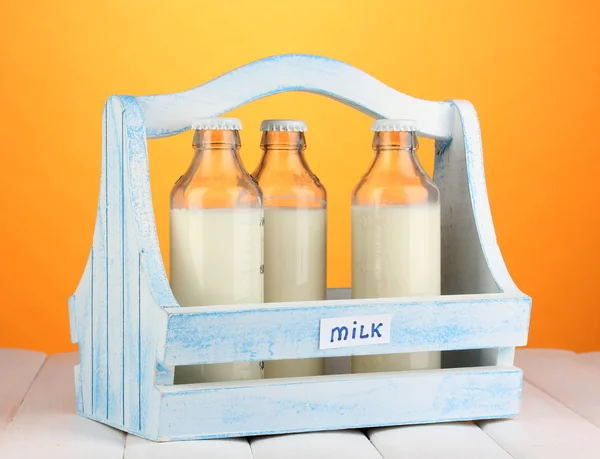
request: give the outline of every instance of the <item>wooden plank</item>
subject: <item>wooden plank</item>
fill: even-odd
[[[450,423],[431,425],[407,426],[369,429],[367,433],[370,440],[385,459],[401,459],[413,457],[419,457],[447,459],[511,459],[510,455],[476,425],[469,422],[462,423]]]
[[[126,376],[123,381],[124,425],[133,430],[141,431],[140,412],[140,369],[141,365],[140,332],[141,321],[140,312],[140,280],[138,243],[133,216],[133,211],[131,199],[131,163],[138,153],[136,146],[145,143],[143,137],[143,130],[137,129],[134,115],[129,107],[129,98],[121,98],[124,111],[124,128],[123,152],[124,156],[123,169],[123,197],[125,197],[123,204],[123,281],[123,303],[124,310],[123,324],[125,333],[123,339],[123,365]]]
[[[125,339],[124,316],[124,259],[123,228],[124,198],[123,189],[124,185],[123,122],[122,107],[118,98],[111,97],[107,103],[107,122],[106,126],[107,144],[106,190],[107,202],[106,219],[107,243],[107,338],[107,418],[111,423],[119,425],[124,424],[124,343]]]
[[[518,351],[516,355],[516,365],[523,369],[525,379],[600,428],[600,368],[590,364],[583,358],[574,352],[563,350],[539,349],[524,349]]]
[[[238,68],[193,89],[178,93],[138,97],[138,101],[143,108],[148,137],[161,137],[176,134],[189,128],[195,118],[218,116],[256,99],[288,91],[304,91],[321,94],[350,106],[374,118],[409,118],[417,120],[421,136],[449,139],[451,135],[450,127],[451,109],[449,103],[421,100],[401,93],[387,86],[366,73],[347,64],[333,59],[310,55],[288,54],[261,59]]]
[[[73,368],[78,360],[76,353],[54,355],[49,357],[32,386],[20,409],[0,440],[1,459],[45,458],[50,459],[122,459],[123,455],[125,436],[122,432],[83,418],[76,414],[73,379]]]
[[[93,324],[91,336],[92,358],[91,367],[93,372],[91,389],[92,401],[91,413],[98,418],[108,418],[108,290],[108,283],[107,262],[108,258],[107,221],[108,206],[107,199],[108,174],[107,169],[108,131],[108,118],[111,114],[110,100],[105,105],[103,118],[102,161],[100,189],[93,246],[93,264],[92,289],[93,293],[92,314],[92,320]]]
[[[579,355],[588,363],[596,366],[600,368],[600,352],[589,352],[587,353],[583,353]]]
[[[22,402],[34,379],[45,360],[46,357],[43,353],[18,349],[0,349],[0,368],[2,368],[2,377],[0,377],[0,435],[13,418]]]
[[[75,293],[69,300],[69,310],[71,325],[71,339],[74,344],[78,344],[80,360],[80,364],[75,367],[75,379],[77,395],[77,408],[81,413],[92,414],[93,351],[93,279],[94,251],[92,247],[83,273]]]
[[[506,420],[482,421],[478,422],[483,431],[487,434],[516,459],[554,459],[577,458],[597,458],[600,450],[600,430],[544,392],[525,381],[523,388],[523,392],[521,413],[516,419]]]
[[[159,387],[162,397],[159,437],[163,439],[191,439],[325,430],[477,419],[513,416],[518,412],[522,372],[516,368],[483,367],[470,369],[413,371],[359,375],[327,376],[317,377],[309,381],[307,378],[213,383]]]
[[[311,302],[264,304],[233,306],[172,308],[164,309],[169,315],[163,364],[171,365],[294,358],[373,354],[478,348],[521,345],[527,342],[530,308],[529,298],[508,297],[500,295],[484,295],[447,297],[386,299],[346,300],[320,301],[318,307]],[[353,317],[379,314],[392,314],[391,343],[372,346],[358,346],[319,350],[319,328],[321,319],[333,317]]]
[[[125,301],[125,314],[124,321],[126,333],[124,339],[124,361],[125,377],[123,382],[124,396],[124,425],[132,430],[141,431],[140,409],[141,395],[140,387],[141,359],[141,325],[139,283],[139,262],[137,251],[126,249],[125,254],[126,261],[125,266],[126,271],[124,287]]]
[[[253,459],[252,453],[249,443],[245,438],[237,439],[222,439],[178,442],[158,443],[143,439],[133,435],[128,435],[126,443],[125,454],[123,459],[230,459]]]
[[[346,431],[306,433],[255,438],[250,440],[254,459],[279,459],[283,458],[290,459],[330,459],[334,458],[355,459],[381,459],[381,455],[361,431],[352,430]]]

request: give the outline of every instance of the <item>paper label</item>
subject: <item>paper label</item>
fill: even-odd
[[[319,349],[328,349],[346,347],[360,346],[389,343],[391,335],[391,314],[385,314],[383,315],[360,316],[354,317],[344,317],[321,319],[320,324],[320,338]]]

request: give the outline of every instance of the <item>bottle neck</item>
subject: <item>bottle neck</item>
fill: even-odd
[[[416,155],[418,144],[416,133],[412,132],[377,132],[374,137],[373,146],[376,153],[373,165],[373,171],[384,171],[392,173],[396,173],[403,176],[418,176],[423,174],[423,171]]]
[[[213,131],[196,131],[193,142],[193,147],[195,151],[195,157],[193,163],[193,173],[194,177],[206,177],[210,176],[219,177],[237,176],[244,170],[239,155],[239,149],[241,145],[238,131],[224,130],[215,130]]]
[[[279,172],[296,171],[307,168],[304,159],[304,152],[306,145],[303,132],[265,132],[262,137],[261,146],[264,152],[261,162],[254,176],[258,179],[263,172],[268,168],[270,172]]]

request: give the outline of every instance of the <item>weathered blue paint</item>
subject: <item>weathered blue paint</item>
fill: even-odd
[[[205,438],[502,417],[517,414],[522,374],[512,366],[514,346],[526,344],[531,300],[513,284],[497,246],[485,186],[479,127],[473,107],[465,101],[432,102],[413,98],[393,90],[365,73],[340,62],[315,56],[287,55],[254,62],[192,90],[176,94],[143,97],[113,96],[106,103],[103,122],[103,153],[100,194],[92,249],[78,288],[69,301],[72,341],[79,345],[81,363],[75,370],[77,411],[82,415],[153,440]],[[179,308],[169,286],[159,246],[151,198],[146,138],[170,135],[187,129],[195,117],[218,115],[260,97],[290,90],[315,92],[333,98],[374,117],[410,117],[418,120],[421,135],[437,139],[435,177],[442,195],[442,291],[446,297],[348,301],[346,291],[335,291],[337,300],[307,303]],[[400,351],[482,349],[480,362],[497,367],[363,375],[342,375],[274,381],[173,386],[173,365],[265,359],[378,354]],[[318,350],[320,318],[392,314],[392,334],[389,344]]]
[[[491,275],[499,289],[507,293],[515,293],[522,294],[513,281],[506,267],[497,244],[495,231],[491,214],[485,178],[480,127],[475,109],[469,101],[452,101],[453,105],[458,108],[457,113],[461,123],[463,137],[466,150],[465,154],[466,162],[467,181],[471,205],[474,210],[473,215],[477,217],[473,219],[480,242],[480,246]]]
[[[82,413],[92,414],[91,406],[92,368],[92,350],[93,348],[91,340],[92,320],[92,311],[93,291],[92,287],[93,271],[93,253],[90,254],[84,270],[83,275],[76,294],[69,299],[69,314],[71,326],[71,336],[72,342],[79,344],[80,364],[76,366],[75,371],[76,402],[78,411]]]
[[[130,166],[131,160],[130,155],[137,150],[135,142],[137,138],[130,132],[135,130],[136,122],[131,116],[127,97],[122,99],[121,103],[124,110],[122,114],[123,134],[123,146],[122,163],[123,173],[122,182],[123,188],[122,192],[123,202],[122,213],[123,247],[123,266],[122,264],[124,313],[123,320],[123,364],[125,376],[123,382],[123,424],[129,428],[140,429],[140,342],[140,319],[139,256],[138,243],[134,223],[131,218],[125,217],[132,215],[131,194],[131,187],[128,179],[131,175]]]
[[[469,294],[499,292],[520,297],[525,296],[514,284],[503,261],[497,242],[490,210],[485,179],[480,128],[475,109],[468,101],[451,101],[454,111],[452,122],[453,142],[441,140],[436,142],[436,150],[434,178],[440,190],[442,218],[442,294]],[[497,350],[491,349],[455,356],[446,355],[446,360],[458,362],[466,358],[484,365],[496,361]],[[480,244],[473,244],[473,240],[478,240]],[[509,357],[506,363],[513,363]]]
[[[93,246],[94,255],[92,259],[93,265],[92,288],[93,292],[92,303],[92,327],[91,331],[92,351],[92,362],[91,409],[95,416],[108,418],[108,296],[108,271],[107,267],[108,251],[108,229],[107,225],[108,203],[107,199],[108,177],[107,169],[109,141],[109,136],[114,135],[108,129],[108,117],[112,117],[112,100],[108,99],[104,109],[103,130],[103,148],[100,193]],[[119,184],[110,184],[115,187]]]
[[[124,221],[123,217],[124,209],[124,155],[123,110],[119,98],[111,98],[108,107],[107,123],[106,127],[107,133],[106,165],[107,183],[106,193],[107,205],[106,213],[107,243],[107,323],[107,415],[109,420],[116,423],[124,423],[124,311]]]
[[[451,137],[447,124],[440,121],[446,118],[452,109],[449,102],[437,102],[422,100],[399,93],[366,73],[338,60],[310,55],[293,54],[275,56],[252,62],[191,90],[173,94],[138,97],[146,116],[147,137],[162,137],[177,134],[190,128],[194,118],[221,115],[254,100],[289,91],[301,91],[319,94],[341,102],[374,118],[405,118],[409,114],[418,121],[421,135],[434,138],[447,139]]]
[[[320,377],[308,382],[283,382],[265,381],[255,384],[237,384],[224,388],[203,388],[199,385],[182,388],[174,386],[160,388],[162,398],[159,437],[163,439],[190,439],[242,435],[260,435],[264,434],[422,423],[515,416],[518,412],[522,380],[521,370],[514,368],[486,368],[453,370],[415,371],[404,374],[385,374],[364,376]]]
[[[295,358],[322,357],[441,350],[474,349],[526,344],[530,311],[529,299],[507,298],[501,295],[474,295],[463,298],[448,296],[437,299],[375,300],[341,300],[299,303],[287,303],[263,305],[249,305],[166,309],[168,324],[164,356],[158,356],[161,362],[170,365]],[[319,349],[319,320],[325,318],[370,315],[392,314],[391,343],[371,346],[325,349]]]
[[[135,229],[138,251],[144,253],[145,267],[152,292],[160,307],[178,307],[169,285],[160,250],[154,215],[151,192],[146,139],[143,114],[136,98],[129,96],[120,97],[123,103],[128,142],[129,182],[129,196],[132,214],[128,216]]]
[[[498,366],[512,366],[514,362],[515,352],[515,347],[500,347],[497,351],[496,358],[494,363]]]

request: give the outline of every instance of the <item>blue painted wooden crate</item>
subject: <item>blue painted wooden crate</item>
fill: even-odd
[[[191,90],[174,94],[141,97],[111,96],[104,110],[101,185],[93,246],[79,286],[69,302],[72,341],[79,345],[80,363],[75,369],[77,411],[83,416],[153,440],[164,441],[509,417],[518,414],[523,373],[513,365],[514,346],[526,345],[532,301],[515,286],[505,266],[497,244],[486,191],[479,124],[473,105],[465,101],[430,102],[406,96],[359,70],[336,60],[304,55],[284,55],[256,61]],[[419,135],[436,139],[435,179],[442,197],[442,297],[351,300],[347,290],[331,290],[334,301],[180,308],[169,287],[158,242],[151,198],[146,139],[173,135],[188,130],[194,118],[220,115],[258,98],[288,91],[306,91],[325,95],[377,118],[410,118],[418,120]],[[183,385],[172,385],[175,365],[243,361],[442,350],[445,369],[356,375],[344,374],[314,377]],[[391,343],[372,346],[319,349],[320,319],[376,314],[392,314]]]

